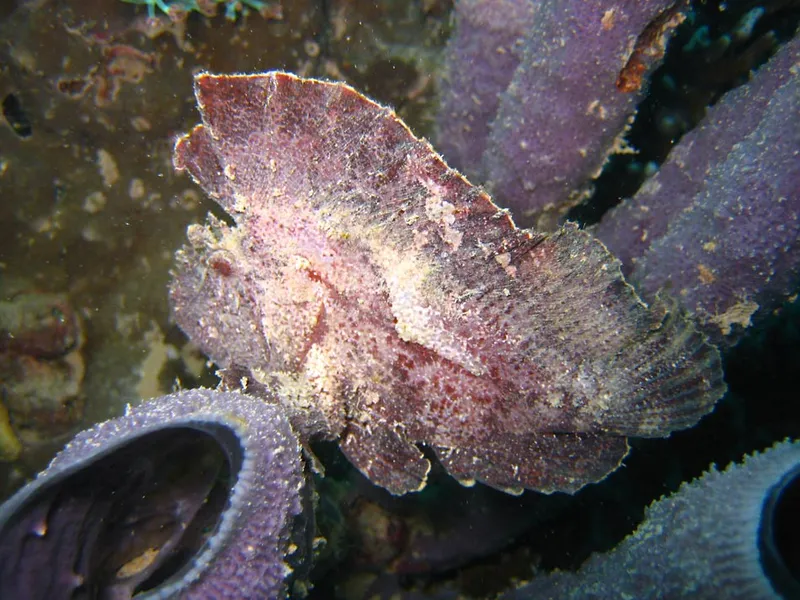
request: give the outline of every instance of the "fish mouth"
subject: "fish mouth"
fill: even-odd
[[[44,473],[0,508],[0,597],[64,599],[121,599],[158,594],[159,589],[182,578],[193,565],[195,557],[212,543],[241,470],[244,452],[235,431],[215,423],[198,423],[190,425],[168,426],[125,439],[67,467]]]

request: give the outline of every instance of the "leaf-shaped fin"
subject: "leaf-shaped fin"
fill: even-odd
[[[515,249],[508,251],[507,266],[515,270],[515,280],[505,283],[511,297],[519,300],[504,310],[500,327],[520,340],[518,350],[526,355],[521,367],[507,375],[507,379],[524,380],[532,368],[551,372],[545,392],[547,403],[540,405],[539,423],[551,423],[541,429],[556,432],[571,431],[636,436],[665,436],[676,430],[691,426],[711,410],[724,391],[720,354],[676,307],[661,301],[646,306],[621,274],[618,262],[599,240],[569,223],[533,247],[526,245],[522,253]],[[486,298],[465,304],[486,320],[496,319],[494,306],[490,311],[480,305]],[[557,418],[550,417],[554,406],[558,408]]]
[[[398,495],[421,490],[425,487],[428,473],[430,469],[430,463],[415,445],[402,437],[397,431],[385,427],[369,431],[362,426],[351,422],[340,444],[342,451],[356,468],[372,482],[384,488],[393,494]]]
[[[691,427],[710,410],[714,402],[724,391],[718,350],[707,343],[705,337],[696,330],[693,324],[674,308],[670,310],[659,301],[653,307],[654,314],[659,308],[665,311],[662,320],[638,340],[634,352],[621,353],[609,357],[604,369],[608,374],[608,389],[617,391],[597,419],[598,423],[603,430],[623,435],[642,437],[663,437],[675,430]]]
[[[507,492],[518,493],[524,488],[549,493],[556,491],[575,492],[589,482],[599,481],[618,467],[628,450],[627,442],[624,437],[598,436],[587,434],[541,434],[510,435],[482,443],[479,448],[434,448],[440,461],[450,474],[466,484],[478,481]]]

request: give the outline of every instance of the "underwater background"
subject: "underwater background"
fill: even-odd
[[[653,179],[683,136],[700,126],[708,108],[748,86],[768,61],[786,49],[796,90],[799,2],[662,2],[671,12],[645,19],[641,66],[622,63],[636,81],[617,84],[627,103],[618,110],[618,128],[590,134],[603,142],[595,163],[579,165],[574,186],[538,207],[520,204],[521,192],[502,181],[503,167],[518,158],[500,149],[518,146],[510,101],[498,108],[496,98],[524,97],[524,66],[537,42],[529,36],[535,2],[300,0],[236,2],[140,2],[112,0],[5,0],[0,6],[0,342],[0,496],[5,500],[40,471],[76,432],[125,413],[126,406],[176,391],[218,385],[217,369],[183,333],[171,315],[167,292],[177,250],[186,242],[187,227],[223,212],[187,177],[173,169],[174,140],[199,122],[192,81],[197,72],[252,73],[276,69],[344,83],[396,111],[416,136],[425,138],[476,185],[484,185],[520,224],[551,230],[567,218],[594,232],[620,257],[606,214]],[[789,168],[775,174],[776,159],[755,165],[756,180],[781,183],[788,201],[780,208],[785,230],[755,224],[716,243],[761,257],[776,252],[771,271],[724,322],[703,316],[701,303],[685,307],[722,352],[726,394],[698,425],[663,439],[630,439],[631,451],[619,470],[575,493],[508,495],[485,486],[462,487],[436,464],[423,492],[396,497],[368,482],[330,441],[313,445],[326,476],[314,475],[313,541],[294,596],[314,598],[464,597],[492,598],[553,569],[575,570],[592,554],[613,549],[643,521],[645,507],[717,464],[720,468],[800,433],[800,306],[796,300],[800,278],[798,115],[796,102],[789,108],[781,151]],[[704,284],[718,286],[717,297],[734,296],[735,271],[712,265],[698,274]],[[656,256],[638,283],[646,295],[650,275],[660,269],[677,290],[681,264]],[[582,3],[540,2],[553,11],[580,11]],[[483,142],[477,125],[463,136],[465,119],[490,131]],[[502,65],[485,48],[506,47]],[[625,274],[637,277],[633,264],[623,259]],[[733,116],[749,114],[746,97]],[[556,144],[568,149],[567,136]]]

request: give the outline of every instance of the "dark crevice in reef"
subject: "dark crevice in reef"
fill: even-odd
[[[2,112],[3,116],[17,136],[21,138],[29,138],[32,134],[32,125],[17,95],[11,93],[4,97],[2,103]]]

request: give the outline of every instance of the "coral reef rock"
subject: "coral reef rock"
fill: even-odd
[[[302,438],[338,439],[344,453],[371,481],[398,495],[424,487],[430,464],[419,445],[430,447],[451,475],[468,486],[478,480],[503,490],[574,491],[616,469],[628,451],[626,436],[663,436],[696,423],[723,393],[719,354],[681,315],[658,303],[646,306],[622,277],[618,262],[594,237],[569,225],[550,235],[516,228],[507,212],[444,163],[427,142],[416,139],[396,115],[345,85],[300,78],[280,71],[253,75],[197,75],[194,87],[204,123],[177,141],[174,158],[232,218],[234,226],[211,215],[208,224],[189,227],[189,243],[178,253],[170,299],[177,323],[215,362],[234,373],[245,389],[282,404]]]
[[[0,279],[0,460],[17,460],[25,448],[30,449],[74,433],[82,416],[84,403],[82,386],[85,372],[85,363],[83,353],[84,327],[81,319],[65,294],[49,294],[31,290],[23,290],[7,294]]]

